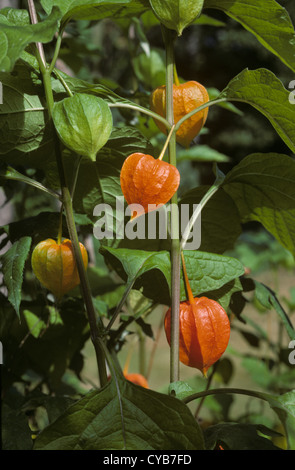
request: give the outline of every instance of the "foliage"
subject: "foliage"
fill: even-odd
[[[141,0],[43,0],[29,3],[30,9],[0,9],[0,77],[3,99],[0,108],[0,177],[5,203],[13,209],[12,217],[0,228],[0,259],[2,274],[0,298],[0,339],[3,346],[2,387],[2,443],[5,450],[55,449],[116,450],[295,449],[295,372],[291,353],[295,338],[293,319],[295,304],[294,288],[286,292],[280,274],[290,279],[294,264],[295,111],[288,86],[295,69],[294,55],[295,41],[291,4],[284,7],[274,0],[207,0],[197,2]],[[163,314],[170,308],[176,325],[178,304],[188,299],[180,263],[182,248],[193,295],[217,300],[230,317],[232,336],[225,354],[208,372],[208,379],[194,371],[178,373],[177,341],[171,339],[171,350],[166,342],[157,361],[153,360],[155,347],[161,348],[159,332],[163,331]],[[201,215],[202,234],[199,249],[185,249],[187,240],[173,210],[168,214],[169,227],[163,238],[158,227],[155,237],[147,237],[148,213],[131,226],[125,208],[119,175],[128,156],[139,153],[156,157],[160,155],[179,170],[181,184],[171,200],[181,212],[186,204],[191,222]],[[71,239],[81,284],[58,300],[42,286],[32,272],[31,255],[39,241],[60,236]],[[173,127],[172,84],[177,71],[180,83],[196,79],[207,87],[210,101],[189,112]],[[183,121],[205,109],[209,110],[206,125],[187,150],[175,142],[175,134]],[[122,361],[135,345],[139,347],[139,373],[149,377],[150,390],[129,382],[122,371]],[[167,91],[166,117],[160,116],[149,108],[151,91],[165,84]],[[235,387],[236,363],[254,387]],[[88,250],[89,264],[85,270],[79,247],[79,239]],[[85,355],[89,344],[94,358],[97,380]],[[106,212],[112,219],[111,236],[97,237],[107,226]],[[158,118],[166,126],[168,137],[154,124]],[[269,334],[269,321],[275,322],[276,337]],[[170,376],[166,382],[157,381],[164,369]],[[104,204],[105,218],[101,217],[100,204]],[[270,281],[270,273],[276,280],[275,288]],[[150,357],[150,369],[146,367],[145,358]]]

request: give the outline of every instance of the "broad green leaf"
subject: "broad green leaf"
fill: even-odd
[[[84,10],[87,11],[91,5],[92,9],[94,6],[98,7],[105,8],[105,4],[109,4],[113,5],[117,3],[121,9],[122,5],[130,3],[130,0],[120,0],[116,1],[104,0],[41,0],[42,5],[47,14],[50,14],[55,5],[61,10],[63,16],[68,13],[72,12],[75,8],[77,12],[77,10],[80,6],[80,11],[82,12],[84,6]]]
[[[48,120],[44,106],[43,94],[43,87],[34,85],[32,81],[34,72],[28,65],[23,62],[19,61],[16,65],[12,74],[0,72],[0,80],[3,86],[3,103],[0,107],[0,132],[1,138],[0,155],[1,159],[11,164],[42,165],[43,167],[51,160],[55,160],[55,156],[51,156],[52,148],[52,136],[46,124]]]
[[[283,307],[277,298],[276,294],[270,288],[259,282],[255,280],[255,295],[257,299],[264,307],[269,309],[274,308],[276,312],[279,316],[288,334],[291,339],[295,339],[295,330],[290,319],[288,315],[285,311]]]
[[[222,423],[210,426],[206,429],[205,434],[206,449],[211,450],[221,450],[219,446],[225,450],[279,450],[268,437],[277,436],[278,434],[265,426],[257,424],[233,423]]]
[[[121,263],[128,280],[134,280],[146,272],[152,269],[159,269],[166,278],[167,282],[170,282],[169,278],[170,276],[170,260],[168,252],[145,252],[141,250],[114,249],[109,247],[102,247],[101,251],[104,256],[106,251],[117,258]]]
[[[220,27],[224,27],[225,25],[225,23],[215,18],[209,16],[205,14],[201,14],[193,23],[193,24],[209,26]]]
[[[238,277],[228,282],[221,287],[217,289],[205,293],[205,297],[206,296],[220,303],[220,304],[225,310],[231,305],[232,297],[235,294],[239,292],[243,292],[243,287],[239,277],[238,279]]]
[[[36,24],[15,24],[15,18],[11,23],[11,15],[5,16],[0,14],[0,26],[1,30],[0,37],[0,44],[1,48],[0,59],[0,72],[12,71],[13,68],[16,61],[24,50],[30,43],[37,42],[47,43],[51,41],[58,28],[59,22],[61,15],[59,8],[53,8],[51,14],[43,21]]]
[[[262,394],[268,402],[271,407],[276,413],[281,421],[284,427],[286,432],[286,436],[288,444],[290,450],[295,450],[295,390],[292,390],[279,396],[274,396],[267,394]]]
[[[289,91],[285,89],[282,83],[273,73],[266,69],[261,68],[253,71],[246,69],[236,76],[221,93],[218,97],[233,101],[247,103],[252,106],[265,116],[271,123],[278,134],[294,154],[295,150],[295,107],[289,101]]]
[[[294,53],[295,43],[295,34],[293,25],[289,15],[286,9],[274,0],[204,0],[204,8],[210,8],[219,9],[225,12],[230,17],[239,22],[259,40],[261,44],[274,54],[293,71],[295,71],[295,57]]]
[[[95,161],[98,152],[106,143],[111,133],[113,124],[112,115],[107,103],[101,98],[91,95],[77,93],[73,96],[58,102],[54,105],[52,115],[55,127],[60,138],[66,147],[78,154]]]
[[[134,385],[118,376],[116,380],[112,379],[108,385],[99,391],[90,392],[75,404],[69,407],[67,411],[37,437],[34,448],[36,450],[199,450],[204,450],[202,433],[198,424],[187,407],[178,399]]]
[[[42,0],[41,3],[48,15],[54,5],[58,6],[61,10],[63,15],[62,22],[62,29],[70,20],[100,20],[106,18],[113,18],[117,19],[126,18],[130,18],[134,16],[138,16],[149,8],[148,0],[112,0],[114,1],[106,0],[60,0]]]
[[[206,145],[196,145],[186,149],[182,148],[178,151],[177,156],[177,160],[180,161],[187,160],[191,161],[214,162],[227,162],[231,159],[229,157]]]
[[[106,247],[101,248],[102,253],[113,268],[122,278],[133,285],[137,288],[143,287],[143,294],[147,297],[153,299],[157,302],[169,305],[170,301],[171,271],[170,255],[168,251],[154,252],[121,248],[117,249]],[[231,281],[244,274],[244,270],[243,266],[239,261],[229,257],[208,253],[186,250],[184,253],[187,271],[192,291],[195,296],[204,293],[217,290]],[[187,300],[187,294],[182,276],[181,281],[181,301]],[[223,291],[221,295],[226,295]]]
[[[166,75],[165,62],[165,55],[164,50],[153,48],[148,54],[144,52],[139,54],[133,58],[132,62],[137,78],[149,88],[147,89],[154,89],[164,84]]]
[[[168,28],[176,31],[179,37],[183,31],[183,30],[195,20],[200,14],[202,10],[203,6],[204,0],[150,0],[151,6],[156,16],[162,24]]]
[[[244,268],[240,261],[234,258],[217,254],[185,250],[184,253],[185,264],[191,288],[194,296],[219,289],[244,274]],[[183,280],[181,280],[181,300],[187,300],[187,295]]]
[[[45,322],[32,312],[30,310],[24,309],[23,314],[25,319],[30,333],[33,337],[38,338],[42,332],[46,329],[47,326]]]
[[[251,221],[258,221],[286,248],[294,255],[295,253],[295,164],[294,159],[285,155],[272,153],[270,154],[253,154],[246,157],[228,173],[223,184],[223,188],[232,198],[239,210],[243,222]]]
[[[7,7],[0,10],[0,15],[1,15],[5,16],[8,21],[11,25],[29,25],[30,23],[30,19],[29,12],[26,10]]]
[[[0,261],[2,264],[2,270],[4,277],[4,282],[8,290],[8,299],[14,308],[18,316],[20,315],[19,309],[21,301],[21,296],[23,277],[23,273],[25,262],[28,256],[30,250],[31,242],[31,237],[23,237],[14,243],[8,251],[1,256]]]

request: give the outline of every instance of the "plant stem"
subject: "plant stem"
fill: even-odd
[[[169,130],[171,128],[171,124],[165,118],[154,112],[142,106],[137,105],[129,103],[123,103],[117,102],[115,103],[108,103],[108,105],[111,109],[111,107],[118,108],[125,108],[134,110],[138,112],[140,112],[149,116],[157,120],[162,122],[166,127]]]
[[[216,192],[224,181],[224,178],[219,172],[216,177],[216,180],[203,197],[198,206],[194,212],[187,225],[184,231],[180,245],[181,250],[183,250],[188,240],[192,229],[201,212],[206,204],[210,199]]]
[[[68,187],[66,181],[63,164],[60,144],[52,119],[52,114],[54,103],[54,99],[51,84],[51,73],[46,64],[44,52],[42,43],[37,48],[39,52],[38,57],[39,64],[42,75],[49,117],[49,122],[52,128],[52,131],[55,136],[55,147],[56,159],[60,182],[62,197],[62,203],[64,207],[69,234],[72,244],[76,263],[80,279],[81,288],[86,309],[91,333],[91,337],[94,347],[98,366],[98,370],[101,387],[107,383],[107,377],[104,351],[101,345],[100,336],[103,336],[103,325],[100,317],[98,320],[99,324],[97,324],[96,315],[92,300],[91,291],[88,278],[85,269],[82,256],[75,224],[71,195]],[[37,22],[37,17],[34,2],[29,0],[29,9],[32,22]]]
[[[173,124],[168,135],[165,143],[158,158],[158,160],[162,160],[164,156],[170,141],[172,135],[174,131],[175,125]]]
[[[51,74],[55,66],[59,53],[61,45],[62,39],[62,32],[59,32],[57,39],[56,45],[53,58],[51,63],[49,67],[49,71]]]
[[[180,251],[179,228],[178,199],[176,191],[171,200],[171,270],[172,274],[171,279],[171,337],[170,360],[170,382],[174,382],[179,380],[179,317],[180,295],[180,274],[181,264]],[[166,118],[170,125],[174,127],[173,91],[174,73],[175,62],[174,57],[174,43],[175,37],[174,32],[163,27],[163,31],[166,53]],[[177,166],[176,157],[176,136],[174,131],[170,139],[168,148],[169,152],[169,158],[170,164]]]
[[[190,395],[182,399],[183,403],[187,404],[196,399],[206,397],[210,395],[225,394],[240,394],[258,398],[267,401],[267,399],[263,393],[256,392],[251,390],[234,388],[218,388],[220,389],[215,389],[207,390]]]
[[[229,101],[231,101],[226,98],[217,98],[213,100],[211,100],[209,101],[192,110],[192,111],[188,113],[179,120],[175,126],[175,132],[177,132],[177,131],[183,123],[186,120],[193,116],[193,115],[206,108],[221,103]]]

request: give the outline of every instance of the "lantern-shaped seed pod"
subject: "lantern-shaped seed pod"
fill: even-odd
[[[59,299],[65,294],[78,285],[79,285],[80,281],[71,241],[67,239],[59,243],[52,239],[46,239],[48,240],[41,241],[33,250],[31,261],[33,271],[40,283],[55,295]],[[83,263],[86,269],[88,263],[88,255],[86,249],[82,243],[79,243],[82,255]]]
[[[189,300],[180,303],[179,322],[179,360],[185,365],[199,369],[206,377],[208,369],[223,355],[227,347],[230,337],[230,322],[227,313],[218,302],[206,297],[194,298],[189,283],[184,264],[184,259],[182,256],[186,287],[188,292]],[[171,312],[170,308],[166,314],[164,323],[167,340],[170,346]]]
[[[222,356],[226,349],[229,341],[230,333],[230,323],[226,313],[219,303],[206,297],[194,298],[194,305],[189,301],[181,302],[179,324],[180,328],[179,349],[179,360],[185,365],[199,369],[205,375],[210,367]],[[165,330],[168,342],[170,345],[171,309],[169,309],[165,318]]]
[[[125,378],[135,384],[143,387],[148,389],[149,387],[148,383],[146,379],[142,374],[136,373],[126,373],[128,374],[124,374]]]
[[[209,101],[209,96],[205,87],[196,81],[190,81],[177,85],[173,85],[173,100],[174,122],[175,124],[183,117],[198,107]],[[176,133],[176,139],[178,143],[187,148],[191,142],[200,132],[206,121],[208,113],[208,106],[184,121]],[[150,109],[163,117],[166,117],[166,86],[164,85],[155,89],[152,93],[150,99]],[[167,134],[166,126],[158,120],[154,120],[159,129],[165,134]]]
[[[138,210],[134,211],[137,217],[152,210],[155,210],[156,206],[160,207],[168,202],[177,190],[180,182],[180,174],[176,167],[160,159],[156,159],[150,155],[139,153],[133,153],[125,161],[122,167],[120,176],[121,188],[128,205],[135,204],[139,205]],[[131,219],[136,218],[133,212]]]

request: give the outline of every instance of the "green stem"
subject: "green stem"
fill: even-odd
[[[168,120],[156,113],[148,109],[141,106],[134,105],[127,103],[108,103],[108,105],[111,109],[111,107],[120,108],[125,108],[134,110],[138,112],[140,112],[149,116],[156,120],[160,121],[165,125],[168,130],[170,130],[171,126],[171,125],[168,121]]]
[[[213,105],[229,101],[231,101],[226,98],[217,98],[217,99],[209,101],[196,108],[190,112],[188,113],[179,120],[175,126],[175,133],[183,123],[186,120],[193,116],[193,115],[206,108],[209,107],[213,106]]]
[[[69,96],[70,97],[74,96],[71,90],[62,76],[58,70],[59,69],[54,68],[53,71],[56,76],[60,82],[61,82],[64,87],[66,91]]]
[[[20,173],[9,165],[3,174],[0,171],[0,177],[7,179],[18,181],[25,183],[36,188],[45,192],[51,196],[59,200],[61,199],[61,196],[56,192],[46,187],[37,181],[30,178]]]
[[[179,380],[179,317],[180,295],[180,279],[181,265],[179,233],[178,195],[176,191],[171,200],[171,289],[171,336],[170,359],[170,382],[174,382]],[[173,94],[174,72],[175,67],[174,52],[174,42],[175,36],[173,32],[163,27],[164,40],[166,51],[166,118],[170,125],[174,126]],[[176,153],[176,134],[173,132],[170,139],[168,148],[169,152],[169,160],[171,165],[177,166]]]
[[[180,249],[183,250],[188,240],[192,229],[201,212],[206,204],[210,199],[217,191],[223,182],[224,180],[224,176],[222,176],[219,172],[214,183],[209,189],[203,197],[198,206],[194,212],[183,234],[183,236],[180,245]]]
[[[62,39],[62,33],[61,31],[58,35],[56,43],[56,45],[53,58],[51,63],[49,67],[49,73],[51,74],[55,66],[59,53],[61,45]]]
[[[245,389],[229,388],[218,388],[220,389],[215,389],[207,390],[190,395],[182,399],[183,403],[187,404],[196,399],[198,399],[209,396],[209,395],[226,394],[238,394],[245,395],[258,398],[267,401],[267,398],[261,393],[250,390]]]
[[[104,351],[101,345],[100,336],[103,336],[103,328],[102,319],[98,319],[99,324],[97,324],[96,315],[92,299],[89,282],[84,265],[79,243],[74,217],[71,194],[67,185],[64,170],[62,158],[61,147],[58,137],[56,133],[52,118],[52,113],[54,104],[54,100],[51,82],[51,74],[49,69],[44,61],[44,53],[42,43],[38,50],[43,52],[38,54],[39,65],[42,75],[49,117],[49,122],[52,128],[52,131],[55,136],[55,146],[56,160],[59,174],[62,197],[62,202],[65,210],[66,218],[69,234],[72,244],[76,263],[80,279],[81,288],[90,326],[91,336],[95,351],[98,366],[98,370],[101,386],[107,384],[107,376]],[[31,21],[36,23],[37,19],[34,2],[35,1],[31,0],[29,3]]]

